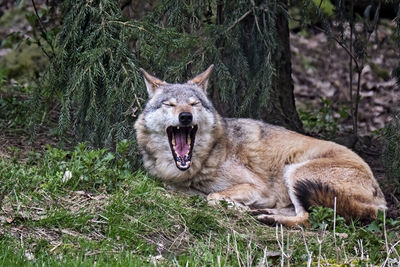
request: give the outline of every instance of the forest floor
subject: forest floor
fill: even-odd
[[[349,81],[349,56],[345,49],[336,41],[320,31],[315,29],[290,34],[292,61],[292,76],[294,83],[294,90],[297,108],[304,125],[309,134],[330,139],[354,149],[369,163],[376,177],[381,183],[389,204],[389,214],[393,217],[400,217],[399,200],[393,193],[393,187],[385,181],[385,176],[381,158],[382,151],[381,132],[392,118],[392,113],[400,111],[400,88],[391,74],[392,70],[399,64],[397,50],[394,38],[395,25],[393,21],[383,20],[379,23],[377,30],[371,35],[367,50],[367,55],[361,75],[360,84],[360,98],[358,114],[358,132],[360,136],[356,142],[352,133],[353,125],[350,114],[351,108]],[[353,96],[357,89],[357,76],[354,70],[353,75]],[[334,33],[336,39],[339,39],[339,33]],[[349,43],[343,43],[348,47]]]

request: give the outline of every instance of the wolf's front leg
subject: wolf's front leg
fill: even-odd
[[[257,186],[253,184],[249,184],[240,184],[232,186],[225,190],[220,192],[210,193],[207,197],[208,203],[212,205],[218,204],[220,200],[224,200],[231,204],[232,204],[236,207],[246,210],[254,208],[269,208],[275,206],[276,200],[272,196],[268,196],[264,195],[262,190]]]

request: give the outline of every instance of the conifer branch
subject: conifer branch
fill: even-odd
[[[252,14],[252,10],[249,10],[245,13],[230,26],[225,30],[225,33],[229,31],[234,27],[241,21],[247,17],[251,12]]]
[[[54,49],[53,45],[49,39],[48,41],[47,31],[42,23],[40,16],[39,16],[37,8],[34,0],[31,0],[34,10],[35,15],[37,18],[38,23],[39,21],[39,26],[41,30],[42,34],[43,37],[50,46],[51,49],[54,54]],[[40,41],[38,40],[37,42],[40,47],[41,47],[43,52],[45,53],[47,57],[51,59],[53,57],[49,55],[41,45]]]

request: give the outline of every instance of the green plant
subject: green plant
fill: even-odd
[[[34,105],[39,105],[42,96],[58,96],[61,101],[61,107],[58,126],[59,134],[74,133],[77,140],[89,141],[92,146],[99,147],[105,146],[113,147],[115,143],[124,139],[133,139],[134,134],[133,127],[134,117],[143,103],[144,89],[137,65],[129,48],[130,30],[122,19],[117,1],[100,0],[87,2],[83,1],[65,1],[62,6],[65,17],[61,28],[54,45],[55,54],[52,58],[49,70],[43,81],[43,86],[38,87],[34,99]]]
[[[400,148],[399,144],[400,136],[400,113],[395,113],[391,122],[384,128],[383,133],[383,138],[384,146],[382,156],[382,162],[384,166],[385,170],[386,176],[393,189],[393,193],[400,197]]]
[[[337,133],[339,126],[338,121],[334,115],[336,111],[339,115],[341,119],[345,119],[349,116],[346,107],[340,106],[337,111],[333,106],[333,102],[327,98],[320,98],[322,106],[316,112],[312,112],[301,109],[299,111],[299,115],[306,130],[307,130],[313,133],[325,135],[327,138],[331,138]]]
[[[309,216],[309,221],[311,225],[314,229],[317,229],[322,230],[322,227],[327,227],[327,229],[332,230],[333,230],[333,226],[335,222],[335,226],[337,231],[339,232],[343,232],[346,227],[345,220],[343,217],[337,215],[335,219],[334,213],[335,214],[333,209],[319,206],[320,207],[312,207],[311,212]]]
[[[330,0],[312,0],[312,1],[316,7],[317,6],[326,16],[331,16],[333,15],[335,10],[335,6],[332,4]]]
[[[24,96],[17,96],[9,95],[11,96],[0,97],[0,128],[2,131],[6,131],[13,135],[17,135],[21,132],[27,130],[27,126],[30,119],[30,116],[29,112],[31,108],[29,99]],[[13,88],[13,90],[20,90],[19,86],[18,88]]]

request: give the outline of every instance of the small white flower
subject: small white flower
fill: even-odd
[[[68,170],[66,171],[65,172],[63,176],[62,181],[64,183],[65,183],[72,178],[72,173]]]
[[[34,255],[32,255],[34,254],[28,251],[25,252],[25,257],[30,261],[35,259]]]

